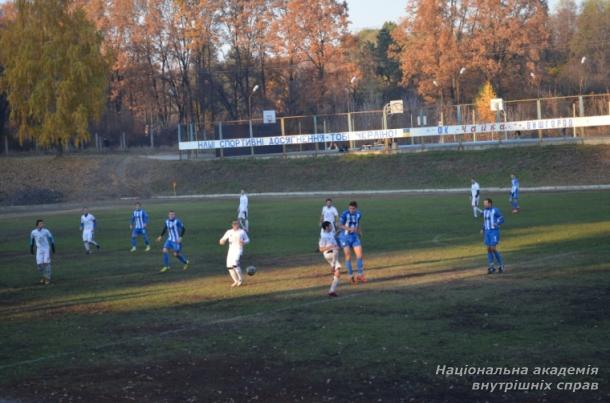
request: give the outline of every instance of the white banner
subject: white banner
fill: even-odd
[[[325,143],[352,141],[370,141],[404,137],[408,137],[408,132],[405,132],[406,129],[391,129],[387,130],[381,130],[329,133],[323,134],[297,135],[247,138],[182,142],[179,143],[179,150],[201,150],[266,146],[285,145],[292,145],[318,143]]]
[[[519,121],[500,123],[488,123],[476,125],[464,125],[442,126],[364,131],[343,132],[318,134],[261,137],[215,140],[192,141],[179,143],[179,150],[202,150],[285,145],[295,145],[302,144],[344,142],[349,141],[370,141],[400,138],[448,135],[456,135],[474,133],[511,132],[519,131],[559,129],[579,127],[610,126],[610,115],[597,116]]]
[[[581,127],[604,126],[610,125],[610,115],[604,115],[600,116],[548,119],[493,123],[489,123],[476,125],[461,125],[430,127],[410,128],[410,137],[418,137],[444,135],[456,135],[473,133],[512,132],[519,131],[561,129],[566,128]]]

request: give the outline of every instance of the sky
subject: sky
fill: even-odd
[[[407,0],[346,0],[348,4],[350,19],[352,23],[349,28],[353,33],[365,28],[372,28],[377,29],[381,28],[384,22],[389,21],[397,22],[401,17],[405,15],[405,11]],[[552,12],[559,1],[559,0],[549,0],[549,7]],[[8,0],[0,0],[0,4],[5,2]]]
[[[405,11],[407,0],[347,0],[351,22],[350,29],[353,33],[365,28],[372,28],[377,29],[381,28],[384,22],[389,21],[397,22],[401,17],[405,15]],[[549,6],[551,11],[553,11],[559,0],[549,0]]]

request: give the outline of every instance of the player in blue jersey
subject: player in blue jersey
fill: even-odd
[[[51,253],[55,253],[55,246],[53,237],[50,231],[44,227],[44,222],[41,218],[36,221],[36,228],[31,232],[30,239],[30,250],[31,254],[34,254],[34,248],[36,248],[36,259],[38,271],[41,273],[41,278],[40,283],[46,285],[50,284],[51,278]]]
[[[169,250],[171,249],[175,257],[184,264],[183,270],[187,270],[189,265],[189,260],[180,254],[182,247],[182,238],[185,232],[185,228],[180,219],[177,218],[174,211],[170,210],[162,232],[157,239],[159,243],[167,232],[168,236],[163,247],[163,257],[164,267],[159,271],[164,272],[170,270],[169,261]]]
[[[504,273],[504,265],[502,257],[497,250],[497,246],[500,241],[500,225],[504,223],[504,219],[499,210],[493,206],[492,199],[484,199],[483,222],[481,232],[484,236],[484,242],[487,247],[488,259],[488,275],[493,273],[497,270],[494,266],[494,257],[498,267],[498,273]]]
[[[131,246],[132,244],[131,252],[135,252],[137,244],[137,237],[141,235],[144,239],[144,242],[146,247],[145,251],[150,251],[150,246],[147,232],[148,220],[148,215],[144,209],[142,209],[140,201],[135,204],[135,210],[133,211],[130,226],[131,231],[132,229],[131,240]]]
[[[520,209],[519,204],[519,181],[517,177],[513,174],[510,175],[511,179],[511,189],[510,193],[509,202],[511,203],[512,209],[512,213],[518,213]]]
[[[362,231],[360,222],[362,215],[356,202],[353,201],[348,204],[348,209],[341,214],[339,222],[340,226],[339,243],[344,252],[345,262],[351,282],[355,284],[359,281],[365,284],[367,281],[364,275],[363,254],[361,242]],[[357,259],[357,267],[358,275],[354,278],[351,260],[351,249],[353,249]]]

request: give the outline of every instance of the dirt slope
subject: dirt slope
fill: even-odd
[[[32,157],[20,158],[16,157],[0,158],[0,205],[16,205],[109,200],[121,197],[143,197],[172,194],[172,181],[176,181],[178,194],[220,193],[237,193],[241,187],[251,192],[317,190],[390,189],[430,187],[467,187],[471,176],[475,176],[482,186],[509,186],[509,173],[514,172],[519,176],[522,186],[596,184],[610,184],[610,146],[539,146],[477,151],[452,151],[399,154],[390,156],[376,155],[347,155],[343,156],[294,159],[266,159],[262,160],[234,159],[207,161],[165,161],[124,154],[96,156],[81,155]]]

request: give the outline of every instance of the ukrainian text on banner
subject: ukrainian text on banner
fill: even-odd
[[[370,141],[395,138],[408,137],[408,133],[407,129],[390,129],[384,130],[360,131],[301,135],[243,138],[232,139],[179,142],[179,150],[195,150],[218,149],[252,147],[286,145],[292,145],[318,143],[326,143],[352,141]]]
[[[605,115],[601,116],[561,118],[507,122],[479,124],[477,125],[461,125],[430,127],[410,128],[410,137],[418,137],[444,135],[455,135],[475,133],[511,132],[533,130],[546,130],[582,127],[606,126],[610,125],[610,115]]]
[[[512,132],[518,131],[564,129],[582,127],[610,126],[610,115],[562,118],[493,123],[488,123],[473,125],[436,126],[426,127],[365,131],[343,132],[320,134],[298,135],[263,137],[179,142],[179,150],[204,150],[251,147],[282,145],[290,145],[355,141],[369,141],[399,138],[434,136],[445,135],[457,135],[473,133]]]

